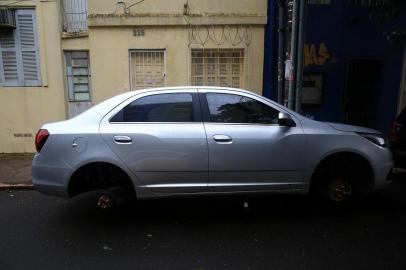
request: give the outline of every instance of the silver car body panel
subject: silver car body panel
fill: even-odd
[[[123,162],[140,180],[141,184],[139,188],[148,190],[154,193],[162,194],[173,193],[199,193],[207,191],[208,172],[207,169],[208,160],[207,151],[207,141],[204,127],[202,122],[180,123],[161,123],[157,122],[149,123],[134,123],[130,122],[124,123],[110,123],[109,119],[123,108],[136,99],[149,95],[170,93],[174,93],[175,90],[164,91],[152,91],[145,93],[141,93],[134,98],[129,99],[115,108],[104,117],[100,124],[100,133],[107,145],[120,157]],[[130,137],[131,141],[129,144],[123,144],[117,143],[113,138],[118,135]],[[181,89],[175,91],[178,93],[197,93],[197,88],[193,89]]]
[[[204,123],[207,137],[209,152],[209,174],[208,191],[213,192],[256,191],[296,189],[304,189],[304,160],[295,158],[301,153],[301,146],[305,144],[305,137],[300,122],[296,119],[296,126],[290,128],[277,125],[253,124]],[[214,93],[237,94],[233,91],[211,88],[213,89],[200,89],[201,93]],[[236,93],[262,102],[265,101],[250,93],[241,92]],[[228,141],[216,141],[216,136],[224,136]],[[272,103],[266,102],[270,106],[278,110]]]
[[[335,129],[340,131],[349,132],[355,132],[353,131],[364,133],[379,134],[381,133],[376,130],[364,127],[362,127],[351,125],[339,123],[325,122],[325,123],[329,125]]]
[[[246,192],[308,192],[310,180],[316,167],[323,159],[332,154],[345,151],[357,153],[369,161],[374,171],[374,181],[376,189],[384,185],[386,177],[393,165],[390,149],[376,145],[354,132],[359,132],[381,134],[377,131],[355,126],[330,123],[324,123],[308,119],[268,99],[245,90],[216,87],[188,87],[160,88],[130,92],[116,96],[101,103],[72,119],[55,123],[45,124],[42,128],[48,130],[51,134],[40,153],[36,154],[33,161],[33,182],[37,189],[45,193],[68,198],[69,181],[74,172],[84,165],[94,162],[106,162],[117,166],[130,176],[139,198],[147,198],[159,196],[188,195]],[[182,123],[110,123],[109,119],[128,104],[137,99],[148,95],[175,92],[199,93],[212,92],[230,93],[247,96],[260,101],[282,112],[288,113],[296,123],[296,127],[284,127],[277,125],[225,124],[204,122]],[[126,143],[126,137],[131,138],[131,144]],[[114,142],[114,136],[119,136],[117,141],[122,143]],[[215,136],[219,139],[220,143],[214,140]],[[231,137],[231,143],[225,140]]]

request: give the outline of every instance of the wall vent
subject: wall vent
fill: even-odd
[[[145,29],[138,28],[134,28],[136,29],[133,29],[133,36],[145,36]]]

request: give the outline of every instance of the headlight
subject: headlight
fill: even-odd
[[[362,133],[357,133],[361,136],[375,144],[382,147],[386,147],[388,144],[388,143],[387,139],[383,136],[378,134]]]

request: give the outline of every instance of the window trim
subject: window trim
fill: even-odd
[[[282,111],[258,99],[248,95],[244,95],[241,91],[241,93],[234,93],[215,91],[208,91],[206,92],[199,92],[199,98],[201,105],[203,122],[206,124],[221,125],[230,125],[251,126],[276,126],[280,127],[280,124],[276,124],[254,123],[230,123],[216,122],[212,122],[210,119],[210,114],[209,107],[206,95],[211,93],[212,94],[223,94],[241,96],[250,98],[255,100],[275,110],[279,113]]]
[[[166,91],[161,93],[157,92],[149,93],[139,96],[137,95],[127,100],[112,110],[107,120],[109,124],[115,125],[120,124],[189,124],[202,123],[202,116],[200,102],[197,92],[183,91],[176,92],[172,91]],[[194,121],[190,122],[112,122],[111,119],[127,106],[133,102],[139,99],[156,95],[163,95],[166,94],[190,94],[192,98],[193,114]]]

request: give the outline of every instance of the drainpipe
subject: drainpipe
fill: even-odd
[[[284,100],[285,80],[285,36],[284,11],[285,13],[284,6],[284,0],[279,0],[278,3],[279,7],[278,12],[278,87],[277,100],[279,104],[283,104]]]
[[[278,63],[277,54],[277,15],[277,0],[268,0],[267,20],[267,24],[265,32],[264,56],[263,83],[263,95],[271,99],[275,99],[277,94],[277,67]]]
[[[296,82],[296,88],[295,107],[295,111],[300,113],[301,109],[302,93],[303,71],[304,53],[304,43],[305,37],[304,33],[305,25],[305,15],[306,1],[304,0],[300,0],[300,11],[298,26],[299,24],[298,35],[298,42],[297,59]]]
[[[293,110],[295,105],[294,101],[295,95],[296,77],[297,55],[297,51],[298,43],[297,45],[298,23],[298,13],[299,15],[298,8],[299,0],[293,0],[292,22],[291,39],[291,50],[290,54],[291,60],[291,77],[289,82],[288,103],[288,108]]]

